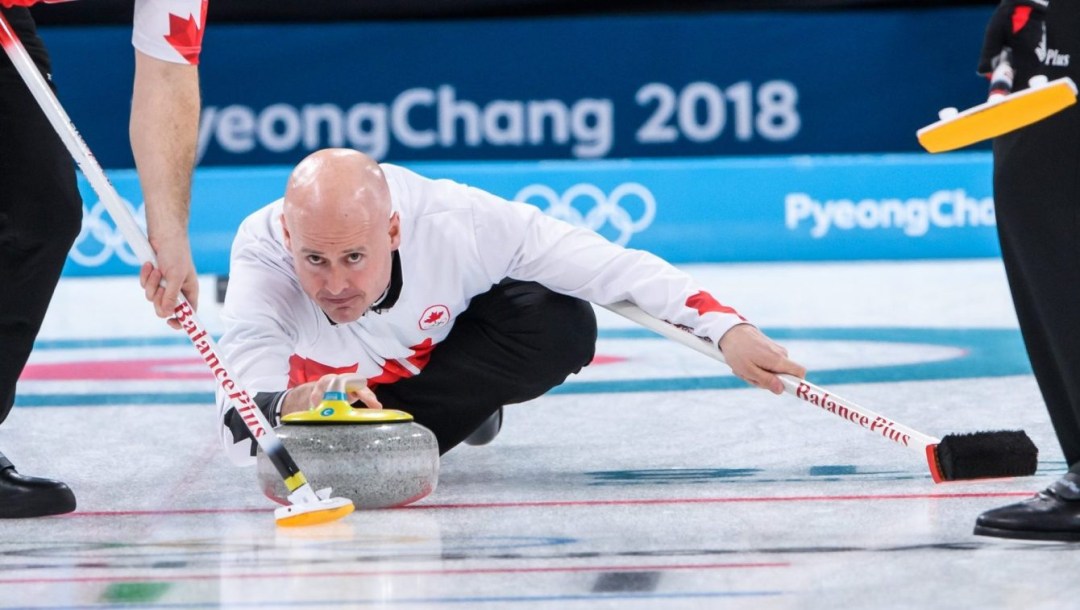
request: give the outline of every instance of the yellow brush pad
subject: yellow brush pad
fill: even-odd
[[[987,102],[968,109],[952,117],[946,118],[921,129],[916,133],[920,144],[930,153],[950,151],[1001,135],[1034,123],[1076,103],[1077,89],[1071,78],[1065,77],[1038,87],[1026,89],[1009,95],[998,101]]]

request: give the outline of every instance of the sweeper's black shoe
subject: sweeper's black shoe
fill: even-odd
[[[977,535],[1016,539],[1048,541],[1080,542],[1080,473],[1070,472],[1031,499],[985,512],[978,517],[974,532]]]
[[[465,439],[465,443],[472,446],[480,446],[488,444],[493,441],[501,429],[504,408],[500,407],[486,420]]]
[[[43,478],[25,476],[18,473],[8,459],[0,453],[0,518],[20,518],[37,517],[61,514],[74,511],[76,507],[75,496],[68,486],[61,482]]]

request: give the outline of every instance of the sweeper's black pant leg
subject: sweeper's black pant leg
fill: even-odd
[[[1080,465],[1080,109],[1075,106],[1059,114],[995,141],[994,192],[998,231],[1007,275],[1026,348],[1058,439],[1070,467]]]
[[[25,365],[58,281],[66,256],[80,229],[81,203],[76,186],[73,161],[5,53],[0,53],[0,288],[0,423],[5,420],[14,403],[16,383]],[[69,512],[75,509],[75,497],[67,486],[57,481],[20,475],[4,455],[0,453],[0,518],[34,517]],[[49,74],[49,61],[27,9],[1,9],[43,74]]]
[[[79,232],[81,221],[81,200],[77,191],[73,161],[5,53],[0,53],[0,288],[0,423],[5,419],[14,401],[16,383],[26,363],[57,283],[68,252]],[[5,14],[44,75],[49,73],[49,59],[35,32],[28,11],[24,9],[5,9]]]
[[[417,422],[431,429],[438,439],[440,452],[444,453],[461,442],[500,407],[533,399],[543,394],[589,363],[593,358],[597,333],[595,316],[590,304],[578,299],[555,293],[535,283],[507,280],[472,300],[467,310],[456,320],[449,336],[432,351],[429,363],[417,376],[376,388],[375,393],[385,407],[399,409],[412,413]]]

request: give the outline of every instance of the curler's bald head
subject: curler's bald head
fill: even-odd
[[[300,162],[293,170],[287,184],[284,201],[284,211],[288,219],[310,217],[346,219],[362,214],[377,217],[389,218],[391,208],[389,191],[382,171],[377,162],[360,152],[348,149],[325,149],[313,153]]]
[[[391,198],[384,174],[376,161],[357,151],[345,149],[324,149],[311,154],[295,167],[288,181],[284,198],[282,222],[285,234],[286,246],[293,254],[296,273],[304,290],[336,322],[343,323],[357,320],[387,288],[390,276],[391,253],[399,244],[399,224],[396,214],[392,215]]]

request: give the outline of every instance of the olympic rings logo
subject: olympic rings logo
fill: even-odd
[[[71,260],[83,267],[101,267],[115,254],[122,262],[132,266],[138,266],[140,261],[111,219],[104,218],[107,211],[103,203],[98,201],[88,211],[84,202],[81,229],[69,254]],[[145,230],[144,207],[136,208],[124,198],[120,200],[134,213],[137,223]]]
[[[656,202],[652,193],[644,186],[638,183],[624,183],[619,185],[608,195],[595,185],[580,183],[569,188],[560,195],[551,187],[540,184],[529,185],[520,190],[513,200],[525,202],[537,197],[548,205],[542,210],[547,214],[577,226],[587,228],[599,233],[611,233],[602,229],[609,224],[618,232],[616,237],[610,239],[616,244],[626,246],[634,234],[643,231],[651,225],[656,213]],[[623,204],[629,205],[635,199],[642,208],[636,220]],[[584,215],[574,204],[580,200],[589,206]]]

